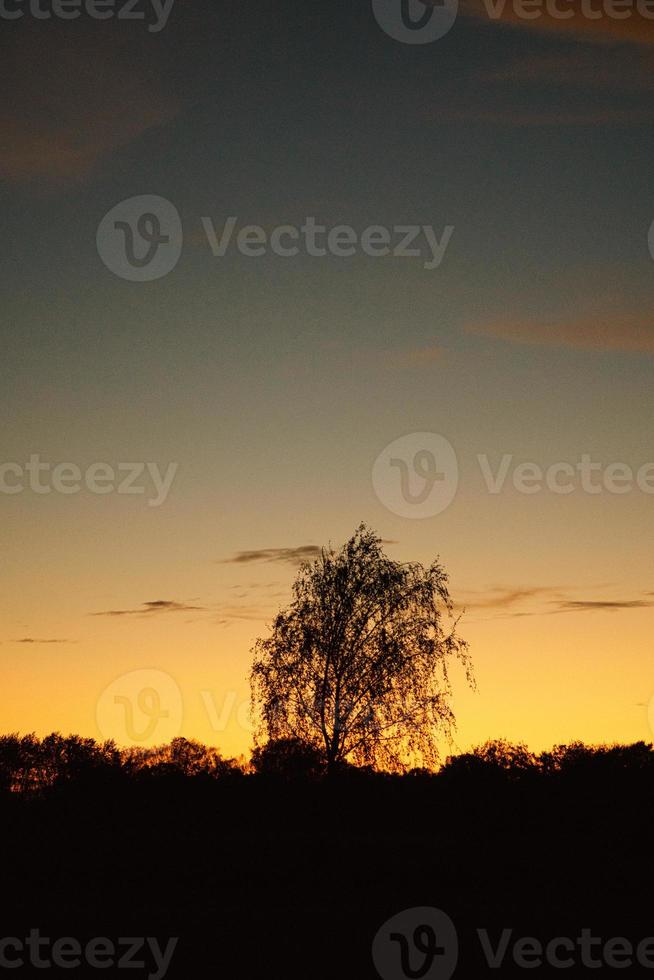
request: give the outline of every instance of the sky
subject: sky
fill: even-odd
[[[0,605],[0,731],[71,732],[128,743],[186,735],[240,755],[253,744],[247,718],[249,650],[288,599],[298,563],[329,543],[339,546],[363,520],[380,534],[391,558],[428,563],[440,555],[476,669],[476,692],[455,672],[456,750],[501,736],[540,749],[560,742],[651,741],[654,480],[652,373],[654,349],[653,20],[634,7],[631,18],[587,17],[579,3],[571,19],[521,17],[518,4],[463,3],[445,35],[421,44],[398,39],[399,0],[235,3],[175,0],[164,26],[143,0],[144,19],[35,17],[28,4],[6,1],[0,43],[0,192],[4,246],[0,254],[2,593]],[[309,223],[350,228],[338,247],[307,243],[301,230]],[[164,263],[155,279],[145,262],[149,241]],[[271,235],[283,226],[287,251],[272,248]],[[235,231],[221,256],[219,242],[230,217]],[[26,467],[36,457],[42,468],[36,484]],[[248,246],[236,243],[244,227],[255,226]],[[130,233],[138,261],[124,265]]]

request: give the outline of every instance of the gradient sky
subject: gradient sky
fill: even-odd
[[[652,497],[637,490],[622,495],[487,493],[476,456],[550,464],[582,457],[639,467],[654,460],[652,378],[654,347],[654,262],[647,245],[653,217],[654,22],[489,21],[481,5],[464,7],[449,34],[430,45],[403,45],[380,30],[368,1],[237,3],[178,0],[165,30],[152,35],[141,22],[16,20],[4,23],[0,40],[0,199],[2,207],[2,461],[23,463],[35,452],[53,463],[177,462],[179,471],[165,505],[152,509],[140,495],[1,495],[4,583],[0,608],[1,731],[74,731],[100,738],[96,710],[104,689],[122,674],[146,668],[173,676],[184,700],[180,731],[239,754],[252,743],[243,719],[251,645],[289,595],[298,549],[344,541],[361,520],[378,530],[397,560],[444,561],[476,667],[477,693],[455,678],[459,749],[499,735],[539,748],[563,741],[651,740],[647,706],[652,693]],[[232,214],[244,225],[302,224],[308,214],[329,226],[424,224],[455,229],[442,266],[430,272],[416,258],[214,257],[202,234],[201,216],[221,225]],[[115,203],[145,193],[173,201],[182,216],[186,247],[174,272],[150,284],[122,281],[105,268],[96,249],[97,224]],[[409,432],[439,432],[453,444],[461,467],[458,495],[446,511],[423,521],[394,515],[374,495],[372,463],[387,444]]]

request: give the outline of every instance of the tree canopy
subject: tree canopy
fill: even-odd
[[[328,770],[348,761],[402,772],[411,764],[434,765],[438,759],[438,740],[451,733],[455,720],[450,703],[452,691],[448,669],[453,657],[462,664],[469,683],[474,684],[467,644],[457,633],[447,575],[437,559],[427,568],[418,563],[401,563],[388,558],[376,533],[362,524],[341,549],[325,548],[313,564],[303,563],[294,584],[291,604],[276,616],[269,636],[256,642],[251,677],[252,698],[259,739],[298,739],[319,750]]]

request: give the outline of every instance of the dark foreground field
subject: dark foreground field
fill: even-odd
[[[650,747],[636,746],[599,757],[589,754],[560,766],[507,769],[467,757],[438,776],[415,774],[399,778],[352,772],[324,779],[239,774],[191,777],[170,770],[141,773],[138,778],[103,771],[56,783],[43,794],[4,792],[0,799],[3,889],[2,936],[25,939],[33,928],[50,940],[73,936],[82,946],[93,937],[108,937],[118,949],[114,961],[126,952],[125,937],[156,937],[163,949],[171,937],[180,937],[165,975],[176,978],[323,978],[361,980],[378,976],[370,954],[373,938],[386,919],[405,909],[426,906],[443,910],[455,924],[459,947],[455,976],[587,976],[621,961],[624,976],[654,976],[654,970],[636,962],[637,944],[654,934],[652,835],[654,769]],[[30,966],[25,946],[25,965],[10,976],[160,976],[151,953],[134,952],[133,960],[146,962],[128,974],[116,966],[59,969]],[[567,966],[548,965],[521,967],[514,962],[513,944],[522,937],[536,937],[544,946],[555,937],[569,938],[575,950],[554,950]],[[420,972],[427,959],[411,946],[415,921],[409,920],[410,973],[387,951],[382,954],[388,980],[410,976],[439,980],[451,975],[440,953]],[[497,948],[504,930],[512,930],[502,965],[492,970],[485,959],[478,929],[487,929],[490,946]],[[621,936],[635,947],[630,967],[627,944],[604,944]],[[579,944],[584,928],[602,943]],[[8,961],[20,955],[14,947],[3,950]],[[654,966],[654,941],[648,960]],[[397,935],[390,948],[400,950]]]

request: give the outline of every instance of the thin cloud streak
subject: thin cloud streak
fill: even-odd
[[[260,562],[265,563],[278,563],[296,565],[315,559],[321,555],[321,549],[316,545],[304,545],[299,547],[250,550],[237,552],[232,558],[220,560],[218,564],[247,564]]]
[[[501,321],[470,324],[465,328],[467,333],[488,337],[521,345],[566,348],[591,351],[654,354],[654,313],[639,313],[623,312],[611,314],[586,315],[564,320],[540,321],[529,320]]]
[[[566,612],[591,611],[607,611],[614,612],[633,609],[650,608],[654,607],[654,601],[642,600],[617,600],[613,601],[607,600],[567,600],[558,604],[558,608],[553,612],[557,613]]]
[[[496,586],[485,592],[470,592],[471,600],[461,602],[456,604],[457,608],[472,609],[483,609],[506,608],[524,600],[540,596],[561,592],[562,586],[512,587]],[[474,598],[478,595],[482,598]]]
[[[16,639],[10,642],[25,644],[66,644],[76,642],[72,640],[63,638],[41,638],[23,637],[25,638]]]
[[[472,600],[455,603],[457,610],[498,610],[497,616],[477,617],[472,621],[481,621],[493,619],[528,617],[578,612],[618,612],[649,608],[654,608],[654,599],[575,599],[566,594],[569,590],[561,586],[544,586],[540,587],[494,587],[485,592],[471,592]],[[512,609],[531,599],[542,599],[553,594],[554,598],[547,599],[547,608],[533,609]],[[646,591],[645,596],[654,595]]]
[[[606,59],[604,50],[593,46],[587,47],[572,45],[565,50],[524,58],[515,58],[498,67],[479,70],[475,76],[477,81],[487,85],[506,85],[512,90],[517,85],[564,87],[567,93],[573,90],[606,90],[612,93],[619,92],[650,93],[654,87],[654,54],[649,51],[635,51],[627,47],[613,52],[611,59]]]
[[[156,600],[143,603],[138,608],[128,609],[110,610],[93,613],[94,616],[108,616],[112,617],[127,616],[150,616],[164,613],[187,612],[203,612],[208,611],[207,607],[190,604],[184,601],[168,600]]]

